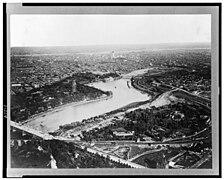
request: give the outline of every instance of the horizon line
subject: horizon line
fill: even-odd
[[[97,44],[75,45],[37,45],[21,46],[11,46],[10,48],[27,47],[79,47],[96,46],[120,46],[127,45],[125,46],[132,45],[155,45],[176,44],[207,44],[211,46],[211,42],[169,42],[167,43],[150,43],[136,44],[132,43],[134,44]]]

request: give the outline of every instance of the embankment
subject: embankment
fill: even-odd
[[[23,124],[27,123],[36,119],[50,114],[55,112],[60,111],[66,108],[66,107],[73,106],[77,106],[89,103],[91,103],[95,102],[109,99],[113,97],[113,93],[111,91],[108,96],[106,96],[98,98],[91,100],[86,101],[74,102],[62,105],[57,107],[53,109],[51,109],[42,113],[37,114],[33,116],[27,120],[21,123]]]

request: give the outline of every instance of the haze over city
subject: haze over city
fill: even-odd
[[[188,15],[10,15],[10,37],[11,47],[16,46],[68,46],[91,45],[102,45],[125,44],[145,44],[168,43],[191,43],[200,42],[211,43],[211,15]]]

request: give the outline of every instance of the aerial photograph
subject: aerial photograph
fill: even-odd
[[[10,16],[10,140],[10,168],[47,169],[119,168],[172,169],[212,169],[212,133],[211,104],[211,14],[154,14],[150,15],[84,14],[75,15],[51,14],[16,14]]]

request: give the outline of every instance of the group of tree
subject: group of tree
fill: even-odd
[[[22,141],[22,143],[18,143],[16,139],[11,145],[11,152],[12,156],[11,160],[11,164],[13,168],[51,168],[49,163],[51,159],[50,156],[52,155],[56,161],[57,168],[131,168],[131,166],[118,162],[111,160],[108,156],[104,157],[98,154],[87,152],[85,148],[83,149],[73,143],[69,143],[61,141],[55,140],[43,141],[45,140],[38,140]]]
[[[164,138],[175,137],[178,135],[174,135],[178,132],[181,136],[185,135],[186,136],[191,135],[207,127],[206,121],[210,118],[210,114],[208,114],[203,108],[199,108],[197,105],[185,103],[179,103],[167,105],[166,107],[162,107],[150,109],[149,108],[143,109],[138,109],[125,113],[125,118],[107,126],[102,128],[96,128],[87,132],[83,130],[81,139],[87,141],[95,140],[99,140],[103,141],[108,140],[134,140],[145,135],[159,141]],[[124,128],[128,132],[134,131],[134,135],[131,137],[118,137],[114,135],[113,130],[120,127]]]

